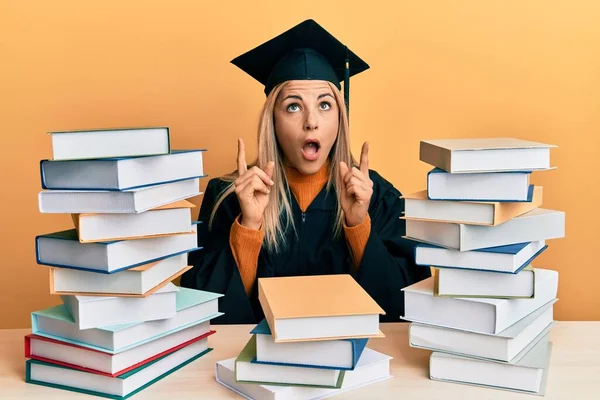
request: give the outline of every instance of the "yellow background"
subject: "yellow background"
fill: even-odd
[[[207,148],[206,171],[213,177],[235,169],[236,137],[246,139],[249,159],[256,153],[255,133],[258,111],[264,98],[261,85],[229,63],[231,59],[305,19],[314,18],[369,63],[371,69],[353,79],[351,89],[352,147],[357,157],[363,140],[371,141],[370,164],[405,193],[423,189],[429,166],[417,159],[420,139],[509,136],[559,145],[550,155],[557,170],[532,174],[533,183],[544,186],[544,207],[566,211],[566,238],[548,241],[549,248],[533,265],[560,271],[556,320],[600,320],[598,248],[596,234],[600,193],[596,158],[600,155],[600,1],[399,1],[379,2],[267,1],[254,2],[162,1],[0,1],[0,131],[2,188],[1,228],[0,328],[29,327],[29,312],[60,303],[59,297],[49,295],[47,268],[35,264],[34,236],[73,227],[68,215],[39,214],[37,196],[40,189],[39,160],[52,156],[48,131],[93,128],[163,125],[171,126],[173,149]]]

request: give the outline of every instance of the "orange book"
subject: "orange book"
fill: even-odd
[[[332,275],[302,276],[267,278],[258,278],[258,297],[274,339],[276,343],[357,338],[375,338],[385,336],[379,329],[379,315],[386,313],[351,276],[346,274]]]

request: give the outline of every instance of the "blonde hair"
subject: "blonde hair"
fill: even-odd
[[[289,189],[284,167],[282,150],[278,146],[275,132],[274,115],[274,110],[279,94],[288,82],[283,82],[275,87],[268,96],[261,110],[257,136],[258,146],[258,157],[249,167],[257,166],[263,169],[270,160],[275,163],[272,179],[275,183],[270,192],[270,198],[263,217],[263,226],[267,249],[272,252],[278,252],[285,247],[285,232],[289,229],[295,229],[292,213],[292,208],[288,197]],[[349,167],[356,164],[351,152],[348,122],[345,104],[342,95],[335,85],[327,81],[332,91],[339,110],[339,120],[337,137],[328,157],[329,163],[329,177],[326,189],[342,187],[339,177],[339,162],[344,161]],[[234,193],[235,189],[233,184],[239,173],[235,171],[220,178],[229,183],[219,195],[209,219],[209,231],[212,227],[216,211],[225,198]],[[343,213],[340,204],[340,193],[335,189],[337,199],[336,220],[333,234],[337,237],[342,233]]]

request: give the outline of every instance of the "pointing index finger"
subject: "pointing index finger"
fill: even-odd
[[[364,142],[364,143],[361,150],[360,163],[360,171],[368,177],[369,168],[368,163],[368,156],[369,146],[368,142]]]
[[[243,139],[239,138],[238,141],[238,152],[237,156],[238,174],[240,176],[247,171],[247,166],[245,154],[245,145]]]

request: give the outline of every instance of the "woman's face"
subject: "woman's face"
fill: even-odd
[[[295,168],[300,172],[308,175],[316,173],[326,162],[337,136],[339,121],[339,110],[332,91],[327,82],[311,80],[298,80],[287,83],[280,93],[275,105],[274,113],[276,137],[283,151],[285,164]]]

